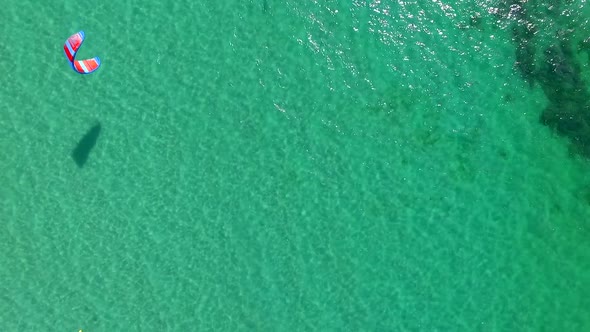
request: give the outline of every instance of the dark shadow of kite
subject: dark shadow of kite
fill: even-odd
[[[73,150],[71,155],[74,160],[80,169],[83,167],[87,161],[90,153],[96,144],[101,131],[101,124],[97,122],[82,138],[77,145]]]

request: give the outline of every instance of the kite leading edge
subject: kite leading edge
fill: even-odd
[[[98,69],[101,63],[99,57],[94,57],[90,59],[80,60],[75,60],[75,57],[79,48],[80,48],[85,39],[85,35],[83,31],[79,31],[71,36],[67,39],[64,45],[64,50],[66,58],[69,60],[70,64],[75,71],[81,74],[88,74],[93,72]]]

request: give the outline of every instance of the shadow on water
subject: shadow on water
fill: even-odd
[[[81,139],[73,150],[71,155],[78,167],[82,168],[88,160],[89,155],[91,151],[95,146],[101,131],[101,124],[97,122],[94,126],[90,128],[87,132]]]

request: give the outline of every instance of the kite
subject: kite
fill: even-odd
[[[99,58],[95,57],[90,59],[80,60],[75,60],[75,57],[85,38],[85,34],[82,30],[71,36],[67,39],[64,45],[64,50],[66,58],[69,60],[70,64],[75,71],[81,74],[88,74],[93,72],[98,69],[101,63]]]

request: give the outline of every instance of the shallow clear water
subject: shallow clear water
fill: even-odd
[[[590,328],[590,160],[574,152],[569,138],[558,134],[539,120],[548,103],[546,85],[526,82],[516,63],[515,27],[535,25],[535,64],[543,63],[544,49],[563,40],[574,46],[580,77],[589,78],[588,54],[583,47],[589,28],[586,1],[556,2],[529,1],[516,9],[517,1],[396,2],[392,1],[180,1],[109,2],[90,10],[86,2],[39,3],[32,1],[9,1],[0,12],[0,74],[0,199],[0,328],[7,331],[392,331],[582,331]],[[78,75],[69,68],[61,49],[66,37],[82,29],[87,33],[79,57],[101,56],[102,68],[89,76]],[[84,134],[98,121],[103,128],[85,166],[79,169],[70,154]]]

